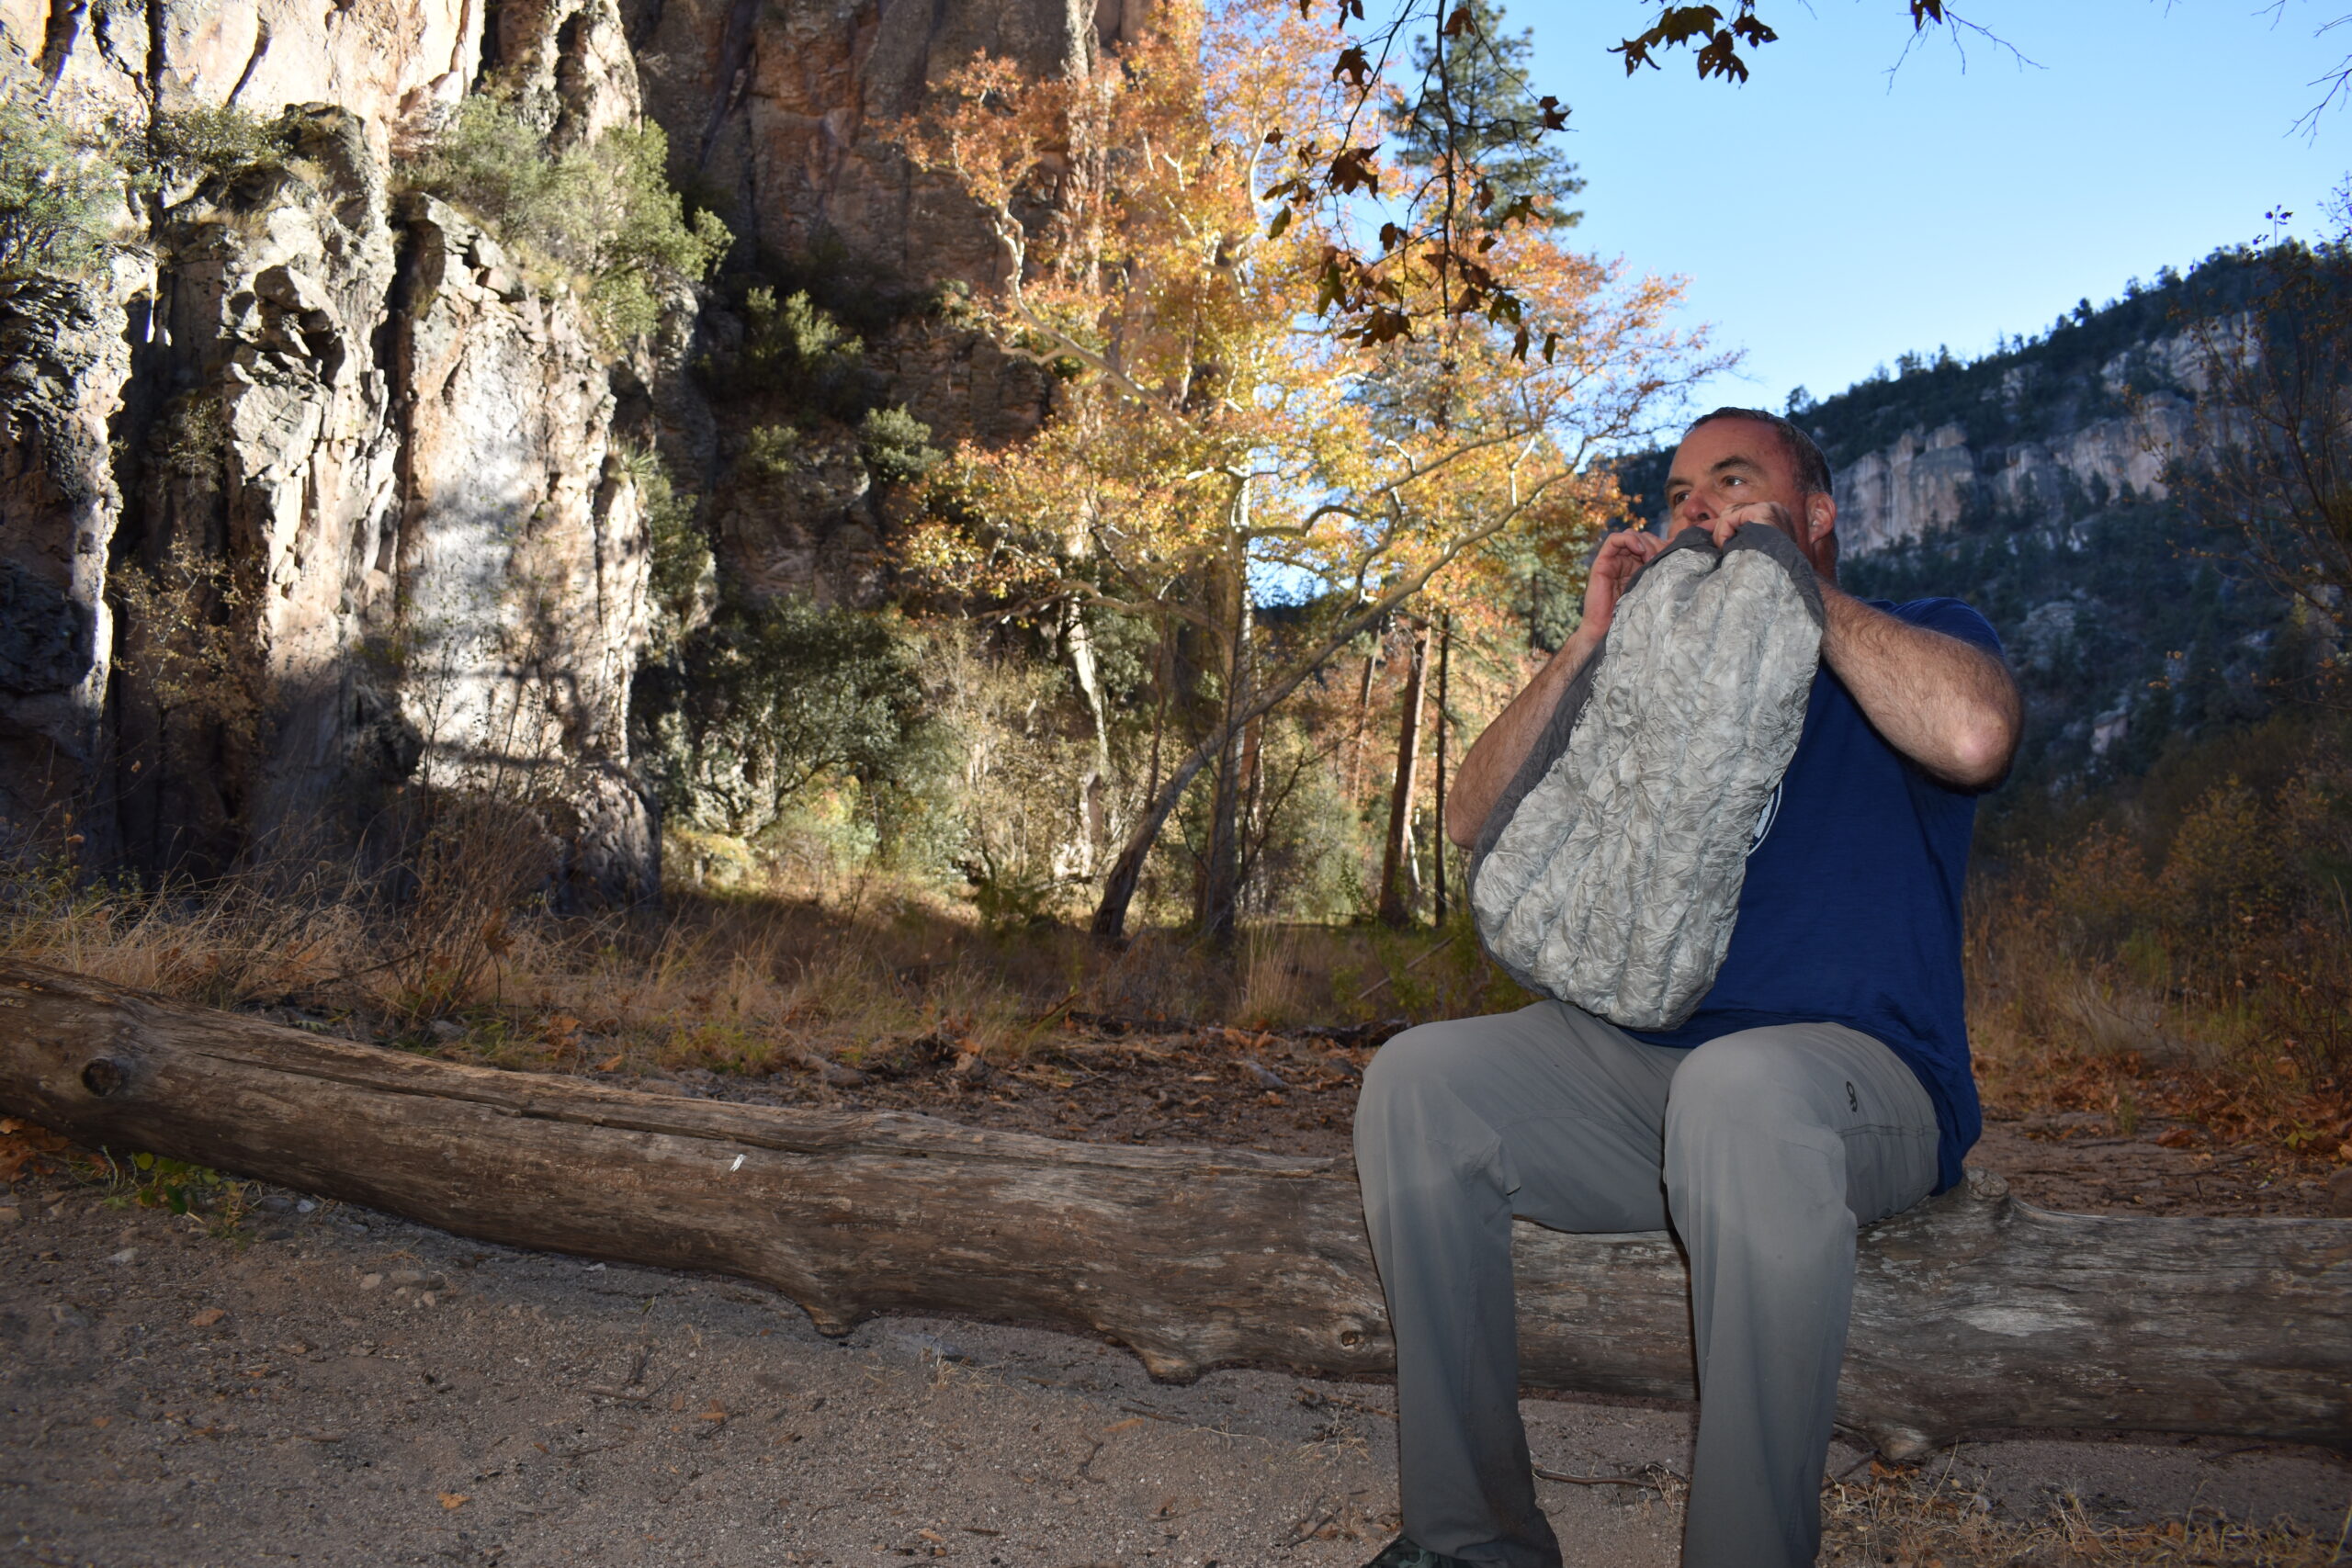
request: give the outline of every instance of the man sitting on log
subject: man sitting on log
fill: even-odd
[[[1763,525],[1792,538],[1820,584],[1819,660],[1792,759],[1753,832],[1727,949],[1694,1014],[1677,1028],[1631,1031],[1562,1001],[1412,1029],[1383,1047],[1367,1073],[1353,1134],[1367,1221],[1396,1341],[1403,1532],[1373,1568],[1555,1567],[1562,1551],[1536,1498],[1519,1405],[1510,1235],[1514,1214],[1570,1233],[1675,1229],[1690,1257],[1701,1405],[1682,1561],[1690,1568],[1813,1563],[1821,1536],[1818,1501],[1852,1294],[1857,1229],[1953,1185],[1981,1126],[1962,1020],[1962,890],[1976,794],[2003,777],[2018,739],[2020,702],[1990,625],[1957,600],[1865,603],[1835,588],[1837,508],[1823,453],[1796,425],[1762,411],[1721,409],[1692,424],[1675,455],[1667,486],[1671,536],[1702,529],[1722,547],[1743,525]],[[1445,825],[1457,844],[1476,842],[1642,567],[1668,547],[1647,533],[1609,536],[1593,563],[1580,628],[1482,735],[1464,762]]]

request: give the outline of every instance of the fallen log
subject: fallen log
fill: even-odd
[[[1383,1373],[1394,1361],[1347,1163],[1216,1148],[1093,1145],[967,1127],[923,1116],[752,1107],[630,1092],[579,1079],[451,1065],[163,999],[29,964],[0,964],[0,1108],[97,1145],[151,1151],[390,1212],[497,1243],[747,1278],[774,1286],[834,1335],[880,1312],[941,1313],[1100,1333],[1133,1348],[1155,1377],[1184,1381],[1215,1365],[1256,1364],[1330,1375]],[[1962,1189],[1864,1232],[1840,1418],[1899,1457],[1964,1433],[2027,1426],[2215,1433],[2345,1446],[2352,1436],[2352,1221],[2091,1217],[2047,1213],[2009,1198],[1998,1179],[1978,1173]],[[1525,1381],[1553,1390],[1690,1398],[1686,1269],[1666,1234],[1573,1236],[1521,1224],[1516,1243]]]

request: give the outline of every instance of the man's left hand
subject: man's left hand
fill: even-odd
[[[1750,502],[1730,507],[1720,514],[1696,525],[1704,528],[1718,548],[1727,546],[1736,529],[1745,524],[1758,523],[1777,529],[1803,547],[1808,544],[1802,532],[1798,519],[1786,506],[1775,502]]]

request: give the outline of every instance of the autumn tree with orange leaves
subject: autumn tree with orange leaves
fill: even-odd
[[[1152,35],[1078,74],[1041,81],[984,56],[949,77],[900,141],[916,164],[948,176],[978,208],[997,240],[997,273],[973,299],[982,325],[1003,347],[1055,372],[1053,414],[1034,440],[997,451],[967,444],[934,474],[926,516],[903,538],[903,564],[953,592],[1038,619],[1108,610],[1147,618],[1204,654],[1206,713],[1197,740],[1145,781],[1101,890],[1092,930],[1120,936],[1148,855],[1173,809],[1205,770],[1214,795],[1197,918],[1212,935],[1231,931],[1241,855],[1235,827],[1244,732],[1362,636],[1438,583],[1470,581],[1502,540],[1596,529],[1616,495],[1601,457],[1650,433],[1683,384],[1715,367],[1697,337],[1667,324],[1677,288],[1569,252],[1527,225],[1495,232],[1480,254],[1545,323],[1536,353],[1509,329],[1447,310],[1448,267],[1396,246],[1381,276],[1391,325],[1370,334],[1326,315],[1334,257],[1358,243],[1357,224],[1409,232],[1417,199],[1374,164],[1362,203],[1301,210],[1272,194],[1294,146],[1329,145],[1361,103],[1322,66],[1336,36],[1283,0],[1178,0],[1160,8]],[[1255,628],[1259,600],[1275,590],[1306,603],[1303,631],[1277,650]]]

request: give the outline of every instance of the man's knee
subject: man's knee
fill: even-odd
[[[1380,1047],[1366,1068],[1355,1114],[1354,1139],[1360,1164],[1381,1158],[1391,1142],[1412,1136],[1414,1128],[1425,1124],[1431,1100],[1450,1098],[1446,1086],[1450,1069],[1458,1070],[1462,1061],[1453,1024],[1441,1022],[1418,1026],[1396,1035]]]
[[[1499,1145],[1491,1116],[1479,1108],[1487,1098],[1470,1089],[1480,1077],[1482,1035],[1476,1019],[1424,1024],[1400,1033],[1382,1046],[1367,1067],[1354,1118],[1353,1141],[1359,1175],[1368,1180],[1425,1177],[1442,1168],[1460,1176],[1476,1172],[1483,1179],[1494,1179]]]
[[[1699,1204],[1725,1215],[1792,1216],[1816,1213],[1832,1229],[1843,1204],[1845,1145],[1819,1101],[1821,1093],[1800,1050],[1768,1038],[1731,1036],[1698,1048],[1678,1069],[1670,1089],[1666,1122],[1667,1185],[1680,1223]]]
[[[1668,1102],[1668,1128],[1670,1140],[1678,1129],[1688,1134],[1779,1135],[1796,1129],[1818,1129],[1828,1124],[1818,1105],[1810,1066],[1803,1051],[1759,1032],[1725,1036],[1694,1049],[1674,1073]]]
[[[1441,1022],[1412,1027],[1394,1036],[1377,1049],[1364,1073],[1359,1104],[1374,1107],[1419,1092],[1446,1077],[1449,1064],[1459,1066],[1460,1051],[1453,1023]]]

